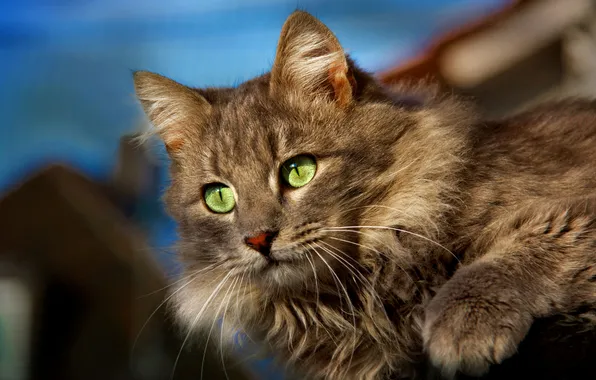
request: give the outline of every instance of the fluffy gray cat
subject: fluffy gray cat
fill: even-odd
[[[579,101],[550,104],[507,120],[489,123],[479,119],[472,108],[462,100],[424,88],[384,88],[349,59],[330,30],[312,16],[299,10],[291,15],[283,26],[272,71],[234,88],[194,89],[149,72],[136,72],[134,78],[137,95],[170,156],[172,181],[164,200],[179,225],[179,254],[186,280],[173,292],[174,307],[182,323],[192,330],[207,329],[219,318],[229,339],[237,328],[266,343],[281,357],[312,377],[342,380],[416,377],[418,365],[426,356],[448,378],[459,372],[478,376],[514,354],[536,319],[596,306],[596,108],[593,102]]]

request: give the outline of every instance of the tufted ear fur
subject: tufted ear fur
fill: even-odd
[[[134,73],[134,84],[137,97],[141,103],[146,114],[152,123],[154,128],[149,134],[156,133],[163,141],[170,156],[175,155],[182,147],[192,131],[193,127],[196,129],[197,124],[201,124],[211,112],[211,106],[204,97],[194,90],[165,77],[149,72],[138,71]]]
[[[296,11],[288,17],[282,29],[278,44],[276,56],[271,73],[271,91],[275,92],[281,90],[296,90],[302,95],[314,97],[324,96],[333,101],[340,107],[344,107],[352,102],[355,90],[355,81],[344,52],[339,42],[333,33],[323,24],[313,16],[303,11]]]

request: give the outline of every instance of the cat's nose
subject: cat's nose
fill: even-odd
[[[264,255],[264,256],[269,257],[270,253],[271,245],[274,239],[278,235],[277,231],[270,231],[266,232],[262,232],[256,235],[245,238],[245,243],[250,247]]]

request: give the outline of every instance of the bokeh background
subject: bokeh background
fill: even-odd
[[[177,264],[169,248],[175,240],[175,224],[165,215],[159,196],[167,182],[167,160],[158,144],[140,152],[124,137],[134,134],[146,122],[134,97],[131,74],[134,69],[158,72],[182,83],[198,87],[234,85],[268,70],[273,60],[278,35],[285,18],[297,7],[313,13],[332,29],[350,55],[366,70],[384,74],[388,82],[442,35],[514,3],[506,0],[249,0],[1,0],[0,5],[0,196],[9,199],[0,204],[0,235],[0,276],[11,280],[0,283],[0,379],[61,378],[167,379],[180,344],[174,327],[154,326],[142,347],[155,347],[138,354],[133,370],[122,368],[131,361],[128,349],[109,350],[118,345],[127,345],[139,336],[139,328],[163,298],[162,292],[146,305],[141,297],[176,279]],[[71,306],[73,299],[86,300],[86,295],[77,295],[77,281],[86,281],[83,275],[55,282],[61,264],[46,264],[68,251],[73,255],[69,271],[93,274],[96,262],[82,254],[82,247],[96,247],[110,240],[127,239],[134,230],[139,242],[124,244],[123,251],[131,252],[125,267],[137,276],[123,282],[131,292],[127,315],[136,314],[135,328],[126,325],[128,340],[115,339],[100,351],[93,351],[106,321],[87,322],[97,334],[78,339],[84,329],[72,332],[73,347],[64,349],[70,356],[53,364],[39,359],[61,338],[60,329],[66,327],[55,321],[83,307]],[[461,90],[493,105],[490,94],[509,97],[502,83],[522,86],[537,73],[542,73],[534,83],[563,82],[561,73],[594,67],[592,40],[577,37],[593,33],[591,17],[587,27],[576,15],[591,16],[593,1],[560,0],[554,11],[539,13],[525,30],[516,35],[523,41],[526,34],[536,37],[536,48],[523,43],[520,62],[535,51],[544,53],[507,78],[497,72],[485,87],[473,85],[455,74],[451,76],[453,88],[461,78]],[[102,231],[102,243],[84,243],[81,234],[58,229],[68,207],[79,219],[69,219],[72,225],[93,225]],[[239,366],[255,378],[283,378],[267,359],[246,357]],[[493,50],[471,49],[485,58],[508,51],[505,46],[486,42],[482,45]],[[101,372],[109,366],[102,360],[111,354],[124,357],[116,372]],[[556,29],[558,15],[566,8],[578,10],[562,28]],[[568,53],[569,41],[580,41],[574,52],[588,59],[573,61]],[[174,378],[199,378],[191,364]],[[109,268],[93,287],[100,295],[103,281],[112,282]],[[135,278],[155,276],[133,292]],[[546,43],[539,38],[545,29],[558,32]],[[191,347],[187,350],[190,364],[203,347]],[[122,216],[105,216],[103,212],[112,205]],[[574,83],[595,83],[576,73]],[[47,167],[60,163],[65,169],[43,172]],[[204,378],[218,379],[223,375],[215,370]],[[32,191],[20,190],[33,177]],[[588,13],[571,4],[589,4]],[[90,350],[85,360],[72,354]],[[241,359],[250,354],[250,349],[236,353]],[[152,269],[138,269],[139,259]],[[97,198],[78,199],[83,192]],[[550,40],[567,41],[551,47]],[[57,230],[37,239],[41,231],[52,231]],[[168,325],[167,315],[163,315],[160,323]],[[54,336],[39,332],[57,330]],[[72,361],[84,363],[73,369]],[[53,199],[48,192],[61,193]],[[59,301],[45,303],[48,297]],[[502,66],[513,66],[515,59]]]

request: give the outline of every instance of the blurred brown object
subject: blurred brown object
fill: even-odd
[[[121,201],[129,201],[141,198],[150,190],[153,185],[157,170],[157,165],[149,150],[139,144],[136,135],[126,135],[121,137],[120,141],[118,154],[119,158],[116,165],[111,181],[111,188],[114,189]]]
[[[389,84],[404,80],[430,79],[439,83],[448,91],[453,91],[473,97],[488,116],[503,116],[548,97],[578,93],[567,84],[572,77],[577,81],[577,62],[584,66],[594,62],[594,55],[589,53],[578,56],[569,34],[578,29],[593,29],[585,35],[591,42],[596,41],[594,32],[596,21],[594,14],[594,2],[590,0],[511,0],[501,10],[459,28],[437,39],[421,55],[380,74],[381,81]],[[595,75],[585,70],[582,75],[591,77]],[[590,95],[596,95],[596,90],[592,90]],[[596,53],[596,44],[591,50]]]
[[[442,57],[451,46],[459,41],[472,37],[492,27],[497,23],[504,20],[518,10],[527,0],[514,0],[507,3],[503,8],[480,19],[459,27],[438,38],[433,42],[419,55],[415,56],[395,67],[380,73],[380,78],[387,83],[392,83],[402,80],[411,80],[433,78],[443,85],[448,86],[447,81],[441,76],[441,66],[440,62]]]
[[[160,306],[165,294],[166,280],[153,258],[143,236],[112,201],[105,187],[66,167],[52,166],[38,173],[0,200],[0,262],[20,269],[10,274],[13,279],[20,274],[20,282],[26,284],[32,295],[31,355],[28,359],[29,374],[24,379],[64,380],[79,379],[169,379],[183,338],[173,328],[162,309],[155,313],[145,326],[149,316]],[[195,379],[201,370],[202,344],[192,352],[183,349],[176,371],[176,379]],[[208,379],[225,379],[218,353],[208,350],[204,372]],[[227,369],[231,380],[244,378],[237,370]],[[0,309],[10,310],[11,305],[2,304]]]

